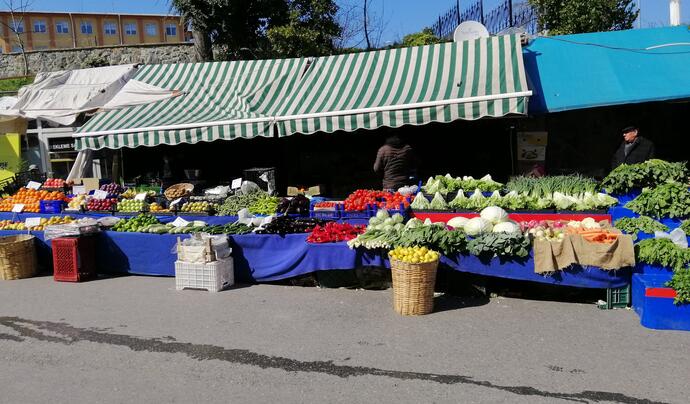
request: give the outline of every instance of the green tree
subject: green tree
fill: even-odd
[[[227,54],[220,57],[239,58],[248,54],[250,58],[264,47],[265,33],[270,24],[283,22],[288,9],[286,0],[170,0],[173,10],[180,13],[184,22],[191,25],[198,60],[203,61],[213,60],[212,46],[216,44],[221,52]]]
[[[333,0],[290,0],[288,4],[288,11],[285,23],[281,25],[275,24],[268,29],[267,33],[271,54],[278,57],[293,57],[316,56],[330,54],[334,52],[334,41],[341,33],[341,28],[335,19],[338,7]]]
[[[440,43],[441,39],[436,36],[431,28],[425,28],[421,31],[416,33],[409,34],[403,37],[402,44],[403,47],[419,46]]]
[[[218,59],[264,58],[293,56],[302,56],[328,54],[332,51],[334,38],[340,34],[340,28],[335,18],[338,8],[334,0],[170,0],[173,10],[179,12],[185,22],[191,24],[198,61],[214,60],[213,49]]]
[[[530,4],[534,7],[537,13],[540,30],[547,30],[551,34],[568,34],[618,30],[631,29],[639,14],[639,10],[635,4],[635,0],[529,0]]]

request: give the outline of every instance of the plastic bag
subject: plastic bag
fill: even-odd
[[[655,238],[665,238],[670,239],[673,243],[682,248],[687,248],[688,246],[687,235],[681,228],[677,228],[670,232],[671,233],[667,233],[660,231],[655,231]]]
[[[255,183],[250,181],[243,181],[243,182],[238,193],[243,194],[248,194],[261,191],[263,190]]]
[[[191,237],[181,241],[179,246],[177,246],[176,251],[178,255],[178,260],[184,262],[199,263],[203,263],[207,262],[206,253],[206,249],[209,239],[211,242],[211,249],[217,260],[223,259],[228,257],[232,254],[232,249],[229,245],[228,239],[226,235],[193,234]]]

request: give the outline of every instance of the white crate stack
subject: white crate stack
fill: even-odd
[[[233,258],[229,256],[221,258],[217,257],[210,238],[204,246],[195,246],[183,245],[178,237],[177,249],[178,255],[178,259],[175,263],[175,278],[177,290],[190,289],[200,289],[212,292],[218,292],[231,286],[234,284],[234,271]]]

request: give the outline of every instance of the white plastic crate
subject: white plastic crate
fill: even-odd
[[[179,261],[175,261],[175,274],[176,290],[182,290],[186,288],[197,289],[204,289],[213,292],[217,292],[234,285],[234,268],[232,256],[224,259],[207,263],[191,263]]]

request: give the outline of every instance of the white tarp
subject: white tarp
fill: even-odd
[[[6,97],[0,97],[0,111],[4,111],[9,109],[13,107],[17,102],[19,98],[8,96],[4,96]]]
[[[0,115],[20,117],[28,119],[40,119],[67,126],[73,124],[80,113],[100,109],[114,99],[137,72],[137,66],[127,65],[102,67],[69,71],[62,71],[37,74],[34,83],[20,89],[17,103],[8,110],[0,111]],[[112,109],[121,106],[154,102],[174,95],[173,91],[151,86],[144,88],[135,86],[136,91],[128,91],[120,97],[118,103],[112,105]],[[149,91],[151,96],[146,96]]]

